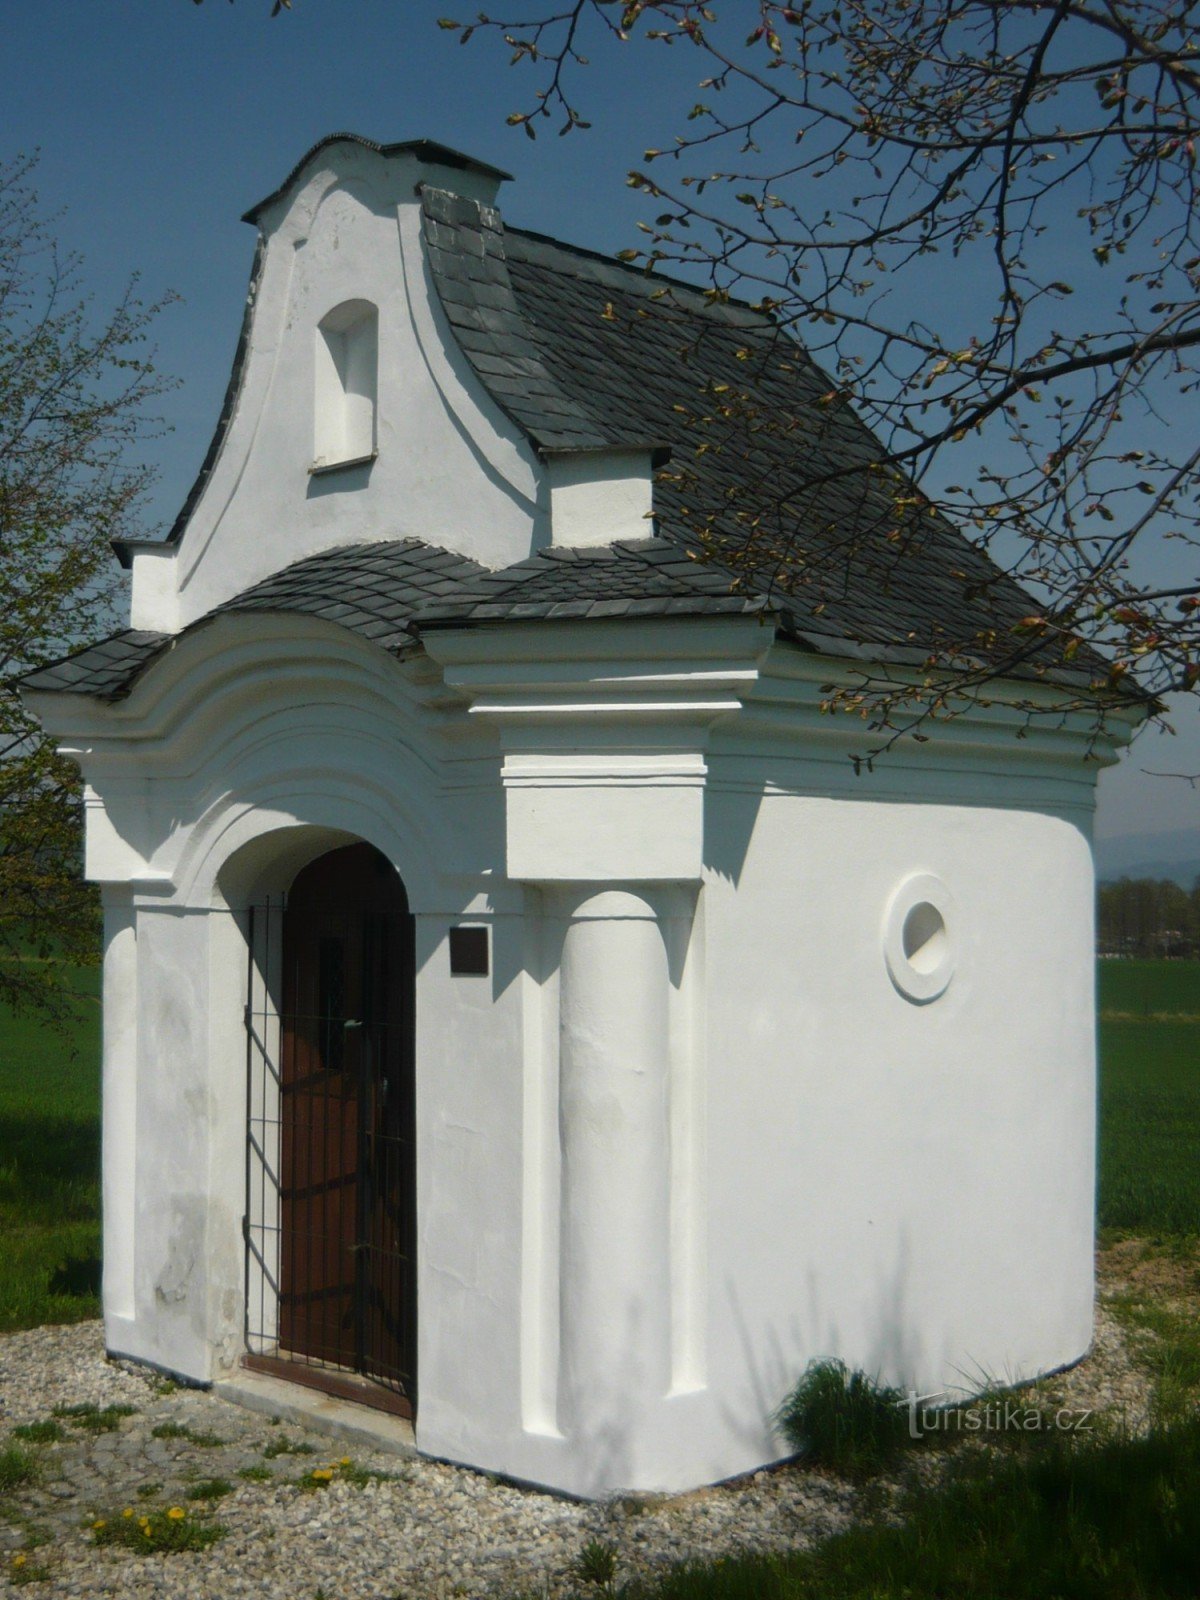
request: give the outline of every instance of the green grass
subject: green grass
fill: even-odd
[[[1196,1235],[1200,1230],[1200,1024],[1180,1021],[1106,1021],[1101,1028],[1099,1222],[1106,1229],[1155,1237]]]
[[[0,1494],[35,1481],[38,1475],[38,1464],[34,1455],[17,1444],[0,1445]]]
[[[16,1439],[28,1442],[42,1444],[60,1442],[65,1436],[64,1430],[60,1422],[53,1420],[43,1420],[34,1423],[16,1426],[13,1430],[13,1435]]]
[[[262,1452],[265,1459],[270,1460],[276,1459],[282,1456],[294,1454],[303,1455],[311,1455],[315,1453],[314,1447],[303,1441],[293,1441],[284,1434],[266,1443]]]
[[[1191,1305],[1170,1305],[1135,1291],[1112,1298],[1110,1307],[1132,1332],[1131,1346],[1138,1362],[1151,1378],[1154,1421],[1166,1427],[1196,1416],[1200,1408],[1200,1330]]]
[[[7,1575],[9,1583],[14,1586],[48,1582],[52,1575],[51,1570],[45,1563],[29,1562],[26,1552],[20,1551],[14,1553],[10,1558],[10,1567]]]
[[[202,1550],[223,1537],[225,1530],[220,1524],[199,1520],[184,1508],[176,1506],[166,1510],[137,1514],[130,1510],[97,1518],[92,1525],[92,1539],[99,1546],[119,1545],[141,1555]]]
[[[210,1478],[195,1483],[186,1491],[186,1497],[189,1501],[208,1502],[217,1500],[233,1492],[234,1485],[226,1479]]]
[[[189,1426],[170,1420],[152,1427],[152,1437],[162,1440],[171,1439],[183,1439],[200,1448],[218,1448],[224,1446],[228,1441],[210,1432],[194,1429]]]
[[[1200,961],[1172,961],[1148,959],[1121,960],[1107,959],[1097,962],[1097,984],[1098,1004],[1101,1014],[1118,1014],[1142,1017],[1172,1013],[1200,1017]]]
[[[1145,1438],[1088,1447],[1065,1444],[1044,1453],[991,1459],[979,1451],[964,1454],[947,1486],[915,1493],[903,1507],[903,1524],[859,1527],[809,1550],[780,1557],[746,1557],[678,1569],[656,1584],[621,1586],[619,1594],[662,1600],[956,1600],[1194,1600],[1200,1539],[1200,1420]]]
[[[55,1407],[52,1414],[55,1418],[64,1419],[76,1428],[97,1434],[118,1431],[122,1419],[137,1414],[137,1408],[127,1405],[111,1405],[101,1408],[91,1402],[76,1405]]]
[[[99,1311],[99,969],[73,969],[69,981],[80,997],[80,1013],[68,1039],[29,1018],[0,1011],[0,1331],[91,1317]]]
[[[779,1427],[792,1448],[811,1465],[828,1467],[855,1480],[883,1471],[910,1445],[907,1413],[901,1391],[878,1384],[861,1372],[850,1372],[841,1361],[812,1362],[778,1410]]]

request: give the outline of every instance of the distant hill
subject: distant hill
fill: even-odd
[[[1112,882],[1121,878],[1170,880],[1189,890],[1200,875],[1200,825],[1196,828],[1155,834],[1131,834],[1096,840],[1094,848],[1098,878],[1102,882]],[[1200,812],[1200,797],[1196,806]]]

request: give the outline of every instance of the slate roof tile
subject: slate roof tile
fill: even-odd
[[[595,550],[549,549],[503,570],[492,571],[458,554],[410,539],[335,548],[298,562],[221,605],[191,627],[198,628],[223,615],[255,612],[300,613],[338,624],[396,653],[412,643],[424,629],[492,622],[742,612],[758,604],[731,596],[718,575],[694,562],[672,560],[669,570],[661,564],[663,555],[675,553],[651,539]],[[143,671],[175,642],[171,635],[125,631],[25,677],[27,688],[82,694],[115,701],[127,694]]]
[[[171,643],[171,635],[138,630],[126,629],[98,643],[36,670],[23,678],[22,683],[30,689],[66,693],[81,693],[104,698],[112,698]]]
[[[699,290],[521,229],[504,228],[496,212],[427,189],[423,200],[435,282],[481,380],[541,451],[671,443],[675,460],[655,485],[656,530],[678,548],[696,548],[698,531],[690,506],[731,507],[711,530],[719,552],[743,547],[747,532],[738,512],[759,516],[761,554],[738,568],[744,583],[821,628],[821,636],[881,646],[957,638],[1013,623],[1030,610],[1030,598],[942,516],[930,512],[896,538],[895,487],[865,468],[882,463],[884,450],[850,407],[822,403],[835,386],[799,343],[764,314],[742,304],[710,304]],[[457,255],[482,255],[488,275],[475,303],[498,309],[490,321],[499,351],[482,358],[472,342],[466,305],[441,269]],[[712,390],[718,385],[744,398],[740,419],[721,419]],[[718,585],[730,586],[730,574],[718,566]],[[518,364],[516,381],[505,361]]]

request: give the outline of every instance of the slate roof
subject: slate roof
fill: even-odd
[[[23,687],[39,691],[83,694],[107,700],[120,699],[139,673],[171,642],[171,635],[147,631],[128,629],[23,676],[20,681]]]
[[[540,451],[613,447],[671,449],[673,459],[655,487],[656,532],[679,546],[729,559],[747,547],[750,513],[759,519],[749,559],[738,555],[737,570],[761,595],[787,596],[788,609],[826,638],[892,647],[963,639],[1016,622],[1036,607],[1027,595],[936,511],[896,511],[896,493],[909,494],[908,484],[882,473],[883,448],[849,406],[826,402],[835,386],[797,341],[748,304],[712,302],[697,289],[528,231],[505,227],[494,208],[428,189],[423,196],[424,227],[435,283],[454,332],[481,381]],[[721,416],[721,406],[736,397],[733,417]]]
[[[297,612],[337,623],[395,654],[414,642],[426,628],[509,621],[752,614],[764,610],[761,599],[732,593],[730,575],[693,560],[665,540],[650,539],[623,542],[593,550],[549,549],[506,569],[494,572],[456,553],[408,539],[340,547],[297,562],[215,609],[191,628],[234,612]],[[128,694],[143,671],[175,643],[175,636],[127,629],[116,636],[30,674],[22,680],[27,689],[82,694],[114,702]]]
[[[994,628],[1001,636],[1036,604],[941,515],[920,503],[898,512],[895,500],[908,486],[883,469],[883,448],[849,406],[829,402],[833,384],[798,342],[760,311],[738,302],[713,302],[697,289],[528,231],[506,227],[493,207],[426,187],[422,199],[424,237],[434,282],[451,328],[482,384],[541,454],[620,448],[648,449],[661,468],[655,486],[654,538],[585,551],[550,549],[497,573],[413,540],[347,547],[297,563],[218,609],[294,610],[335,620],[394,651],[426,628],[546,618],[770,613],[784,632],[806,648],[868,660],[920,660],[939,643],[954,646]],[[170,641],[130,631],[29,677],[29,686],[117,697]],[[220,453],[240,388],[261,258],[260,244],[233,375],[202,471],[168,537],[178,541]],[[408,150],[495,173],[497,169],[422,142],[384,147],[340,133],[314,147],[275,194],[247,215],[253,220],[326,145],[345,139],[386,154]],[[1081,655],[1069,677],[1086,682],[1098,663]],[[728,415],[726,396],[741,397]]]
[[[512,621],[755,614],[767,609],[763,597],[739,593],[729,572],[696,560],[667,540],[651,538],[616,542],[611,546],[578,549],[552,548],[498,572],[482,569],[477,579],[462,582],[445,600],[424,605],[413,618],[414,630],[488,622]]]

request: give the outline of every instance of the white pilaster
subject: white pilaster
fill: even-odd
[[[103,1301],[107,1341],[110,1347],[123,1348],[121,1336],[124,1326],[135,1314],[135,1267],[137,1099],[137,953],[136,919],[130,884],[105,884],[103,891],[104,937],[103,977],[102,1132],[102,1197],[104,1244]]]
[[[565,923],[560,971],[560,1134],[562,1143],[560,1428],[568,1438],[587,1441],[606,1461],[608,1481],[622,1481],[646,1409],[656,1407],[670,1387],[669,1121],[669,961],[659,909],[642,890],[596,886],[559,902]]]

